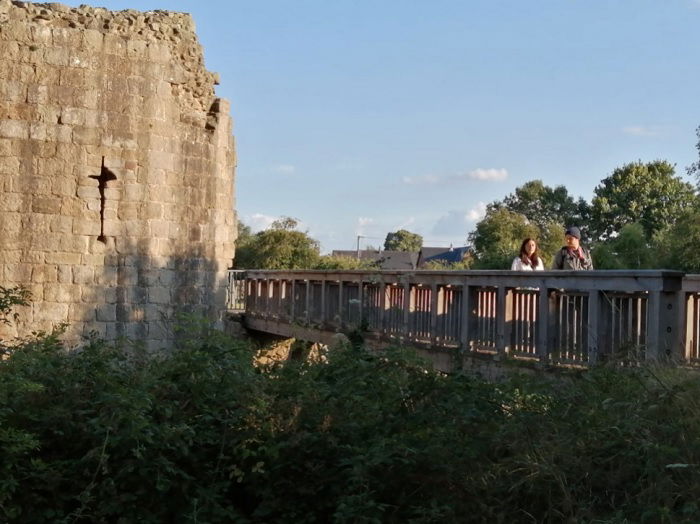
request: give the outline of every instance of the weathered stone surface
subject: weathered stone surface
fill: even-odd
[[[134,11],[110,12],[105,9],[0,0],[0,219],[0,286],[25,285],[34,293],[32,306],[21,310],[20,323],[9,331],[19,336],[35,329],[48,329],[60,322],[73,323],[67,333],[77,336],[95,331],[105,336],[128,336],[145,339],[148,347],[166,346],[172,331],[166,323],[176,310],[215,312],[223,308],[220,289],[233,253],[236,220],[232,209],[234,154],[229,102],[215,99],[214,88],[219,76],[204,69],[202,53],[190,15],[160,11],[141,13]],[[117,179],[98,182],[104,166]]]

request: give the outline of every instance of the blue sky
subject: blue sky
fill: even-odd
[[[237,203],[239,216],[257,231],[278,216],[294,216],[322,245],[322,250],[353,249],[362,234],[361,245],[381,245],[387,232],[405,228],[423,235],[426,245],[462,245],[489,201],[500,199],[528,180],[539,179],[550,185],[564,184],[574,196],[590,199],[596,185],[616,167],[631,161],[665,159],[676,164],[679,175],[697,158],[695,129],[700,123],[700,0],[434,0],[430,2],[388,0],[202,1],[111,0],[93,3],[111,9],[165,9],[192,13],[204,48],[206,67],[221,74],[217,94],[231,101],[238,152]]]

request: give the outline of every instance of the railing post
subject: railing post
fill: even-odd
[[[409,338],[410,315],[412,302],[412,298],[411,296],[412,292],[410,284],[406,282],[403,287],[404,287],[403,308],[404,310],[402,330],[403,331],[402,335],[406,338]]]
[[[537,355],[540,363],[544,363],[548,362],[550,333],[549,334],[550,319],[552,310],[549,290],[544,284],[539,288],[538,297],[537,335]]]
[[[342,279],[338,279],[338,311],[339,327],[342,329],[345,325],[343,317],[344,312],[343,311],[343,283]]]
[[[305,325],[309,326],[311,317],[310,313],[311,299],[311,289],[312,287],[311,278],[306,279],[306,285],[305,308]]]
[[[327,290],[326,281],[325,277],[321,282],[321,298],[320,313],[320,317],[319,322],[322,327],[325,326],[326,318],[326,296]]]
[[[688,360],[695,357],[695,349],[697,342],[694,335],[695,331],[696,301],[693,293],[687,293],[685,300],[685,312],[683,316],[685,323],[684,354],[684,359]]]
[[[378,330],[381,334],[384,334],[386,329],[386,292],[387,292],[386,285],[383,280],[380,284],[380,305],[379,309]]]
[[[291,293],[290,300],[291,298],[290,317],[290,323],[293,323],[295,319],[296,307],[296,279],[292,276],[291,285]]]
[[[510,332],[512,324],[512,290],[505,288],[502,284],[497,288],[496,313],[496,350],[499,355],[505,355],[510,345]]]
[[[430,327],[431,341],[432,346],[436,346],[439,337],[437,336],[438,318],[439,298],[440,290],[443,289],[436,284],[437,283],[432,283],[430,287],[431,293]]]
[[[460,316],[460,333],[459,335],[460,347],[463,353],[469,352],[470,337],[471,335],[470,331],[472,314],[472,295],[470,287],[465,279],[462,289],[462,310]]]
[[[652,360],[661,360],[666,358],[679,359],[682,345],[681,329],[677,318],[682,316],[682,311],[679,310],[680,281],[677,290],[668,290],[667,285],[663,286],[664,290],[653,290],[649,292],[648,309],[648,322],[647,345],[646,358]],[[663,279],[665,284],[667,279]]]
[[[595,365],[598,359],[599,339],[600,294],[599,290],[590,290],[588,296],[588,313],[587,336],[588,365]]]
[[[361,330],[363,326],[364,322],[363,316],[364,308],[364,292],[363,281],[361,277],[358,284],[358,301],[359,299],[358,308],[358,322],[357,329]]]

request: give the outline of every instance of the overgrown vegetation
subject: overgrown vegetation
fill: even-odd
[[[44,336],[6,351],[0,371],[0,520],[12,522],[415,522],[698,522],[700,513],[700,382],[693,371],[647,368],[619,370],[605,367],[563,378],[517,376],[496,385],[461,374],[446,376],[429,370],[407,350],[393,349],[377,356],[360,347],[336,348],[319,361],[254,367],[248,346],[192,321],[181,329],[179,350],[156,356],[94,340],[75,352],[67,352],[54,336]]]

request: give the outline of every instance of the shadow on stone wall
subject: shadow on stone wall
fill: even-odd
[[[87,272],[77,280],[84,282],[80,287],[80,296],[70,301],[65,340],[70,344],[79,344],[82,338],[95,336],[109,340],[123,339],[140,344],[151,350],[172,347],[174,339],[174,325],[179,314],[188,314],[204,317],[221,329],[225,303],[227,279],[226,268],[215,261],[205,257],[196,249],[174,256],[167,257],[139,254],[138,245],[128,249],[123,247],[119,250],[136,253],[129,254],[106,253],[104,267],[73,266],[76,275]],[[89,272],[94,269],[94,276]]]

